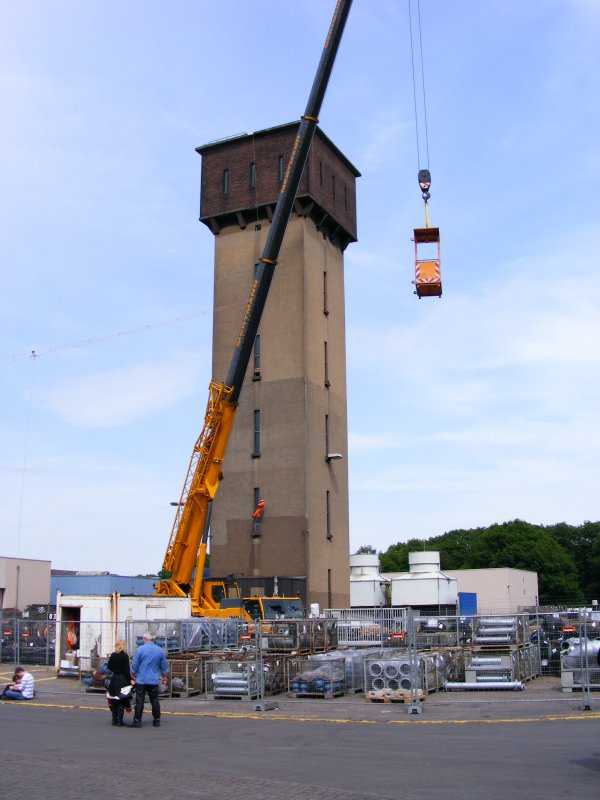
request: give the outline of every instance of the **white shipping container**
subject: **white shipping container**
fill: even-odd
[[[109,595],[63,595],[57,592],[55,668],[63,674],[78,674],[83,669],[87,670],[94,659],[107,658],[113,650],[116,639],[120,638],[127,622],[189,619],[191,615],[190,599],[153,596],[123,596],[116,593]]]

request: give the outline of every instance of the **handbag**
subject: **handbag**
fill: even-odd
[[[120,689],[118,693],[112,694],[109,692],[107,692],[106,696],[108,700],[112,700],[127,701],[131,700],[133,696],[133,691],[134,687],[131,685],[126,685]]]

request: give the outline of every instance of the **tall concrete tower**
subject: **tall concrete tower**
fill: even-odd
[[[343,253],[348,244],[357,240],[355,182],[360,173],[319,129],[317,129],[286,233],[241,395],[224,466],[225,477],[213,504],[211,527],[211,572],[214,576],[235,573],[251,576],[306,576],[308,601],[324,607],[346,607],[349,603],[349,537],[344,279]],[[297,130],[297,122],[199,146],[202,162],[200,218],[215,235],[213,347],[213,379],[224,381],[244,315],[258,259],[261,255]],[[252,516],[260,500],[264,500],[264,511],[258,523]]]

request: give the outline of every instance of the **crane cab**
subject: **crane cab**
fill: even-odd
[[[419,298],[433,296],[441,297],[442,293],[441,274],[441,262],[439,228],[427,227],[414,229],[415,261],[415,293]]]

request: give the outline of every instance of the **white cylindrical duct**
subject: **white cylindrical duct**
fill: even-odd
[[[384,665],[384,674],[386,678],[397,678],[399,674],[399,665],[394,662],[390,662]]]
[[[351,574],[356,575],[378,573],[379,567],[379,558],[377,554],[354,554],[349,556],[349,559]]]
[[[438,551],[423,551],[421,552],[408,553],[409,568],[409,572],[413,573],[418,572],[440,572],[440,555]]]
[[[383,666],[381,662],[376,661],[369,664],[368,669],[369,674],[373,677],[380,677],[383,673]]]
[[[456,691],[479,690],[483,689],[490,690],[500,689],[505,690],[511,690],[520,691],[524,689],[524,685],[522,681],[508,681],[504,682],[485,683],[469,682],[465,682],[461,683],[457,682],[447,682],[444,688],[448,691]]]
[[[506,644],[510,643],[510,636],[506,635],[501,636],[475,636],[475,643],[490,644]]]
[[[515,630],[515,626],[505,626],[491,627],[487,626],[485,627],[479,627],[477,631],[479,636],[498,635],[509,635],[514,634]]]

